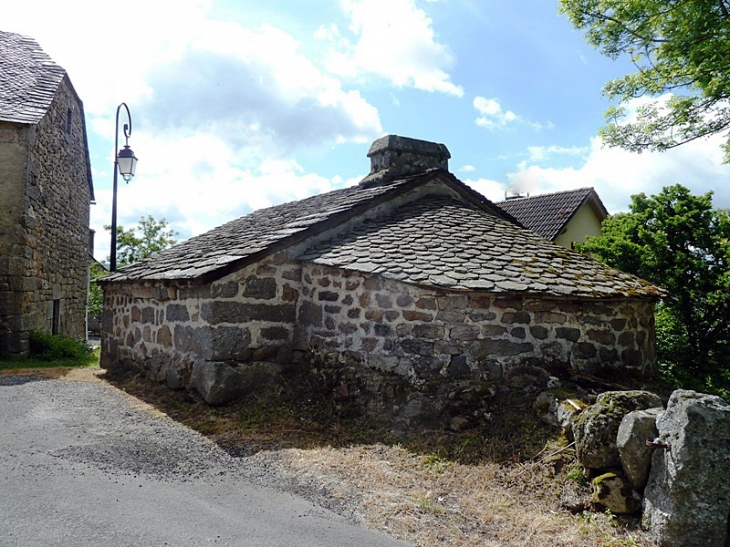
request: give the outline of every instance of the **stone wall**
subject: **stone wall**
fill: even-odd
[[[139,369],[159,380],[175,385],[185,383],[195,360],[248,362],[253,361],[291,363],[296,309],[299,292],[301,267],[281,253],[243,269],[214,283],[200,286],[169,286],[146,284],[113,284],[104,286],[105,298],[102,326],[102,367],[113,370]]]
[[[0,220],[0,347],[13,353],[27,353],[29,331],[36,329],[65,334],[77,339],[85,339],[85,315],[87,288],[88,242],[90,192],[86,156],[83,110],[68,81],[64,78],[46,115],[37,126],[4,123],[0,125],[0,144],[3,154],[3,177],[7,174],[9,178],[3,182],[3,193],[8,186],[14,191],[3,195],[3,217],[6,209],[13,215],[10,222]],[[12,151],[12,167],[5,163],[5,151]]]
[[[241,362],[266,361],[284,364],[298,361],[312,350],[344,364],[362,364],[370,370],[396,375],[416,387],[435,380],[472,381],[499,381],[510,367],[522,364],[579,369],[588,372],[610,369],[650,374],[655,364],[653,303],[644,300],[582,301],[431,290],[373,276],[307,263],[301,264],[280,253],[209,285],[180,287],[146,284],[112,284],[105,287],[105,308],[102,330],[102,366],[111,369],[137,368],[162,381],[178,385],[196,360]]]
[[[303,350],[312,345],[327,353],[337,353],[341,362],[360,362],[373,369],[394,373],[417,385],[437,379],[498,381],[508,367],[520,364],[547,365],[593,372],[605,369],[633,370],[641,374],[651,373],[656,361],[654,333],[653,303],[644,300],[584,301],[475,293],[466,294],[442,290],[430,290],[380,278],[307,263],[302,272],[303,286],[299,309],[296,349]]]

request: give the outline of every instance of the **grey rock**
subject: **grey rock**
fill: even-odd
[[[637,513],[641,511],[642,503],[642,497],[631,486],[628,480],[620,474],[614,473],[607,473],[596,478],[592,481],[593,491],[593,503],[604,507],[615,514],[626,514]]]
[[[281,366],[271,363],[231,364],[224,362],[198,360],[192,365],[191,384],[209,405],[220,405],[231,401],[243,395],[262,383],[270,380],[281,372]]]
[[[634,411],[627,414],[622,420],[619,427],[616,443],[619,453],[621,464],[625,474],[635,489],[641,490],[647,485],[652,455],[652,449],[646,445],[646,440],[652,441],[657,437],[656,420],[658,414],[663,408],[653,408],[653,409]]]
[[[646,391],[634,390],[636,391],[616,391],[603,393],[597,397],[596,403],[585,410],[573,421],[573,432],[576,444],[577,458],[584,467],[595,469],[603,469],[617,467],[621,464],[616,441],[619,427],[622,419],[629,412],[662,406],[662,400],[656,395]]]
[[[586,407],[586,403],[578,396],[561,390],[554,389],[540,393],[533,404],[533,408],[541,421],[547,424],[560,429],[572,436],[572,420]]]
[[[728,544],[728,512],[730,505],[730,405],[718,397],[686,390],[677,390],[671,396],[666,410],[658,415],[657,422],[659,443],[666,444],[666,448],[657,448],[654,452],[649,480],[645,492],[643,526],[660,546],[680,546],[722,547]]]

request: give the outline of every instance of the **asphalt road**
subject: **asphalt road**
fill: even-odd
[[[386,535],[358,527],[344,517],[303,498],[266,485],[277,484],[266,468],[253,466],[244,458],[233,458],[206,439],[161,414],[145,409],[107,384],[13,377],[0,379],[0,546],[46,546],[171,546],[178,547],[212,545],[235,546],[405,546]]]

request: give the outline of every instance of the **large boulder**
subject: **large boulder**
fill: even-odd
[[[622,419],[618,431],[616,443],[620,458],[621,465],[625,474],[635,489],[642,490],[646,485],[648,479],[652,455],[652,450],[647,444],[647,440],[652,441],[657,437],[656,418],[663,408],[653,408],[651,409],[634,411],[629,413]]]
[[[220,405],[231,401],[249,392],[257,386],[272,379],[281,372],[281,365],[265,362],[258,362],[245,364],[214,361],[197,360],[192,366],[191,384],[207,403],[211,405]]]
[[[644,493],[644,513],[642,523],[660,546],[709,547],[723,547],[728,544],[728,523],[730,508],[730,405],[718,397],[685,390],[677,390],[671,396],[666,410],[657,417],[658,440],[653,456],[649,480]]]
[[[603,393],[598,396],[595,403],[582,412],[573,422],[573,432],[576,444],[576,452],[578,460],[584,467],[592,469],[606,469],[620,466],[620,458],[616,442],[619,426],[624,416],[629,412],[662,406],[662,400],[656,395],[646,391],[634,390],[607,392]]]

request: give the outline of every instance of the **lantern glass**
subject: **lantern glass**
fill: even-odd
[[[123,149],[119,151],[117,158],[119,173],[121,174],[125,181],[129,182],[134,175],[135,174],[136,166],[138,160],[127,144]]]

